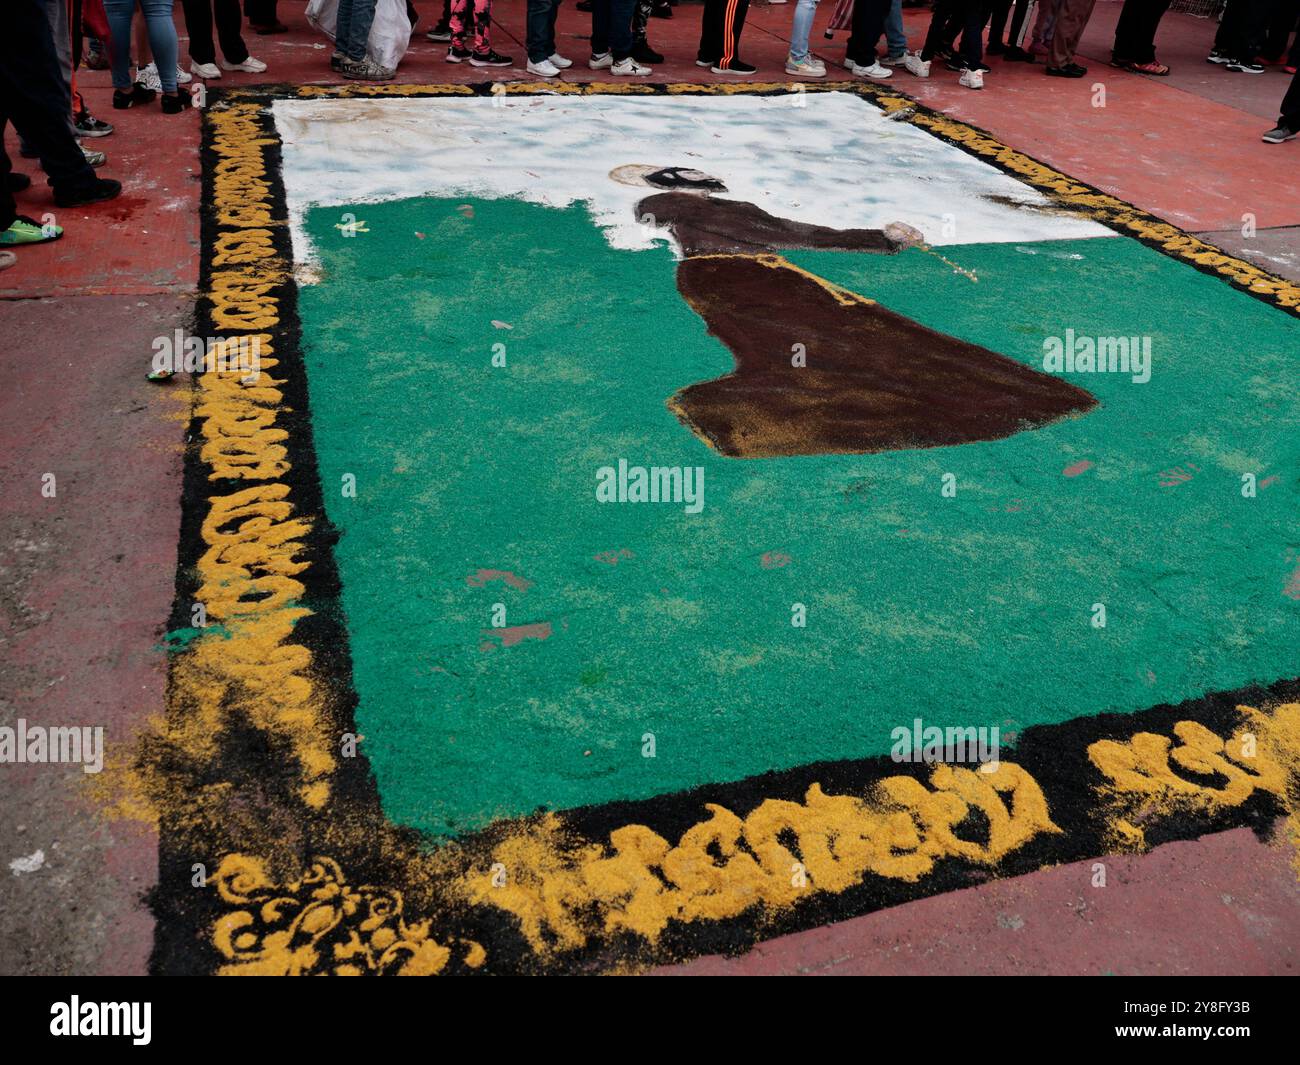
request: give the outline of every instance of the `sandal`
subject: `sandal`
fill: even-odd
[[[1122,68],[1130,72],[1155,76],[1166,76],[1170,74],[1172,68],[1154,60],[1146,63],[1124,63]]]

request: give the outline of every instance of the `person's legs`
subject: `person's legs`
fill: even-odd
[[[789,58],[797,62],[806,59],[809,53],[809,37],[817,7],[818,0],[796,0],[789,47]]]
[[[552,0],[552,3],[547,22],[547,37],[548,55],[556,54],[557,50],[555,35],[555,29],[557,21],[559,8],[561,0]]]
[[[617,63],[631,56],[634,42],[631,25],[636,0],[611,0],[609,7],[610,26],[608,31],[609,41],[609,50],[612,54],[613,61]]]
[[[982,33],[987,14],[981,0],[962,0],[963,27],[960,56],[967,69],[976,70],[982,65],[983,55],[983,46]]]
[[[133,16],[136,5],[135,0],[103,0],[111,34],[109,51],[111,63],[111,77],[114,88],[122,92],[130,92],[132,87],[130,64]]]
[[[701,37],[697,57],[700,62],[716,62],[722,54],[722,30],[723,18],[728,0],[704,0],[704,9],[701,25]]]
[[[1057,16],[1055,28],[1050,45],[1047,63],[1050,68],[1061,69],[1073,63],[1076,49],[1080,38],[1093,10],[1095,0],[1062,0]]]
[[[948,47],[950,40],[947,27],[951,16],[956,8],[955,0],[935,0],[932,16],[921,51],[921,59],[928,62],[941,50]]]
[[[1293,131],[1300,131],[1300,70],[1293,77],[1288,90],[1283,99],[1279,121],[1279,125]]]
[[[654,0],[635,0],[631,26],[634,42],[645,42],[647,38],[648,23],[655,6]],[[593,54],[596,51],[593,46]]]
[[[368,40],[375,13],[376,0],[340,0],[336,30],[336,47],[348,60],[359,61],[365,58]]]
[[[877,61],[876,43],[883,32],[885,19],[888,13],[891,0],[855,0],[850,27],[850,37],[846,47],[846,58],[861,66],[870,66]],[[936,0],[936,4],[943,4],[947,0]]]
[[[1032,33],[1032,44],[1041,52],[1045,52],[1050,44],[1054,32],[1056,19],[1059,11],[1061,0],[1040,0],[1034,27]]]
[[[214,12],[218,38],[223,56],[230,64],[240,64],[249,58],[249,53],[242,37],[241,28],[242,20],[238,0],[214,0]]]
[[[0,105],[20,136],[35,149],[56,196],[95,184],[96,179],[69,127],[67,120],[68,96],[61,75],[47,16],[36,0],[6,0],[5,27],[0,40]]]
[[[884,28],[889,56],[902,56],[907,50],[907,39],[903,22],[901,0],[891,0],[885,20]]]
[[[189,55],[194,64],[213,64],[216,60],[216,51],[213,34],[213,14],[210,0],[182,0],[184,20],[189,41]]]
[[[526,44],[529,62],[538,63],[549,59],[554,52],[554,16],[559,0],[527,0],[527,19]]]
[[[177,91],[178,40],[173,19],[173,0],[138,0],[144,15],[151,50],[158,72],[164,94],[171,95]]]
[[[450,7],[449,27],[451,36],[450,43],[451,48],[459,52],[467,50],[466,36],[467,28],[467,15],[471,8],[471,0],[451,0]]]
[[[989,53],[995,54],[1004,48],[1003,37],[1011,7],[1011,0],[994,0],[991,6],[991,13],[989,31]]]

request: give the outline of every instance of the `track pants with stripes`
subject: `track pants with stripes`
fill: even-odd
[[[698,56],[699,60],[715,62],[725,69],[733,60],[738,58],[738,44],[750,0],[705,0],[702,24],[702,33]]]

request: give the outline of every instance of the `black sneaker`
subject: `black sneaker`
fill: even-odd
[[[709,68],[715,66],[718,61],[717,59],[709,59],[697,58],[695,64],[700,67]]]
[[[471,54],[469,61],[472,66],[481,67],[511,67],[514,62],[512,57],[504,56],[490,49],[485,53],[480,54],[476,53]]]
[[[645,39],[634,42],[631,54],[633,59],[641,63],[654,64],[662,64],[665,60],[665,56],[654,50]]]
[[[1267,143],[1281,143],[1296,138],[1298,131],[1281,124],[1275,128],[1268,131],[1262,136],[1262,140]]]
[[[81,111],[73,120],[79,136],[92,138],[106,136],[112,133],[114,129],[112,125],[96,118],[87,111]]]
[[[445,22],[440,21],[426,32],[426,36],[430,41],[439,42],[449,42],[451,39],[451,32],[449,24]]]
[[[193,101],[189,92],[182,89],[173,95],[163,94],[161,98],[161,111],[166,114],[178,114],[192,106]]]
[[[112,101],[113,108],[124,110],[137,105],[152,102],[156,95],[155,91],[146,88],[138,83],[133,83],[131,90],[127,92],[115,89]]]
[[[1207,57],[1206,61],[1213,64],[1220,65],[1225,65],[1231,62],[1231,58],[1214,48]]]
[[[446,61],[454,63],[460,63],[469,61],[473,53],[467,48],[458,48],[454,46],[449,48],[446,57]]]
[[[1061,68],[1051,67],[1052,66],[1045,67],[1045,73],[1050,76],[1070,78],[1078,78],[1083,77],[1086,73],[1087,69],[1072,63]]]
[[[1260,74],[1264,73],[1265,69],[1263,65],[1252,60],[1244,59],[1236,59],[1228,61],[1225,65],[1227,70],[1252,74]]]
[[[727,67],[720,66],[721,59],[710,68],[714,74],[727,74],[739,76],[747,76],[755,73],[758,68],[738,59],[733,58]]]
[[[1005,61],[1033,63],[1035,62],[1034,56],[1029,52],[1017,46],[1011,46],[1006,49],[1004,56]]]
[[[87,205],[112,199],[120,194],[122,186],[118,180],[95,178],[88,184],[72,191],[55,191],[55,201],[58,207],[69,208]]]
[[[673,13],[672,8],[668,3],[664,2],[655,5],[651,13],[653,18],[669,19],[673,18]]]

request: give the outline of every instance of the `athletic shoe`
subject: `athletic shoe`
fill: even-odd
[[[653,18],[669,19],[673,18],[672,7],[668,2],[655,4],[651,13]]]
[[[894,55],[887,55],[879,59],[879,62],[887,66],[896,66],[903,65],[905,57],[907,53],[905,52]]]
[[[446,62],[459,63],[469,61],[473,53],[467,48],[454,46],[448,49],[446,56]]]
[[[1086,69],[1073,64],[1069,64],[1063,68],[1049,67],[1045,67],[1045,73],[1049,76],[1069,78],[1078,78],[1086,75]]]
[[[188,72],[186,72],[178,63],[176,71],[176,79],[178,84],[189,84],[192,80],[192,75]]]
[[[609,70],[611,74],[617,76],[643,76],[653,73],[652,69],[639,63],[630,57],[613,63]]]
[[[961,85],[969,89],[978,90],[984,88],[983,73],[977,69],[967,69],[962,72],[959,82]]]
[[[17,257],[13,252],[5,251],[0,251],[0,271],[9,268],[15,265],[17,261]]]
[[[929,78],[931,61],[922,60],[919,53],[907,53],[903,58],[903,65],[909,73],[920,78]]]
[[[526,68],[527,72],[546,78],[550,78],[558,76],[561,71],[548,59],[544,59],[538,62],[528,61]]]
[[[968,69],[965,60],[959,57],[951,57],[945,61],[946,68],[952,71],[959,73]],[[974,69],[984,73],[991,72],[991,68],[987,65],[982,63]]]
[[[352,80],[373,81],[391,80],[395,73],[395,69],[383,66],[367,57],[361,59],[355,60],[345,58],[340,72],[344,77]]]
[[[1262,140],[1267,143],[1281,143],[1296,137],[1298,131],[1290,128],[1284,125],[1280,125],[1275,128],[1268,131],[1262,136]]]
[[[800,60],[796,60],[792,57],[788,57],[785,66],[786,73],[797,76],[819,78],[826,76],[826,69],[823,62],[810,55]]]
[[[490,48],[485,54],[472,54],[469,61],[472,66],[479,67],[508,67],[513,65],[513,58],[495,52]]]
[[[161,98],[161,109],[164,114],[177,114],[191,107],[193,102],[190,92],[180,89],[176,94],[172,95],[163,94]]]
[[[260,25],[249,23],[258,35],[273,35],[288,32],[288,26],[278,22]]]
[[[593,54],[589,59],[588,64],[589,68],[594,70],[605,69],[609,68],[613,64],[612,55],[609,51],[598,55]]]
[[[73,191],[55,191],[55,204],[63,209],[87,205],[111,199],[121,193],[121,183],[112,179],[93,178],[89,184]]]
[[[100,42],[91,37],[83,62],[88,69],[97,70],[109,69],[110,63],[108,55]]]
[[[155,63],[151,62],[145,66],[138,68],[135,83],[152,92],[160,92],[162,88],[160,76]]]
[[[262,73],[266,71],[267,67],[266,63],[249,55],[245,60],[239,63],[229,63],[222,59],[221,66],[227,70],[234,70],[251,73]]]
[[[79,147],[87,164],[93,168],[97,168],[104,165],[107,161],[107,156],[104,152],[88,148],[78,142]]]
[[[9,246],[28,244],[46,243],[57,239],[63,235],[63,228],[52,224],[45,228],[28,216],[19,215],[9,228],[0,232],[0,245]]]
[[[697,58],[695,65],[705,68],[712,68],[719,60],[706,60]]]
[[[632,58],[640,63],[653,65],[665,62],[665,56],[655,50],[649,45],[647,39],[634,42],[632,53]]]
[[[572,61],[557,53],[550,55],[549,60],[553,66],[560,70],[564,70],[572,66]]]
[[[710,68],[713,74],[728,74],[738,76],[746,76],[756,73],[757,67],[737,59],[732,59],[728,67],[723,67],[719,65],[721,60]]]
[[[330,69],[335,72],[341,72],[342,68],[342,64],[346,61],[346,56],[340,51],[336,50],[332,54],[329,61]]]
[[[1011,46],[1006,51],[1003,57],[1004,61],[1033,63],[1035,62],[1034,55],[1027,51],[1017,46]]]
[[[883,80],[892,76],[893,72],[890,68],[884,66],[877,61],[873,61],[870,65],[855,64],[853,71],[854,75],[866,77],[878,80]]]
[[[194,77],[207,80],[222,78],[222,72],[215,63],[200,63],[194,62],[191,66],[191,72]]]
[[[1206,61],[1213,64],[1221,65],[1225,65],[1231,62],[1231,58],[1215,49],[1208,54]]]
[[[138,83],[134,83],[130,92],[125,92],[115,89],[112,100],[112,105],[114,109],[124,110],[136,105],[152,102],[156,94],[155,91],[146,89]]]
[[[427,31],[426,36],[428,40],[441,43],[451,41],[450,24],[440,21]]]
[[[74,124],[78,136],[95,138],[110,135],[114,129],[112,125],[96,118],[87,111],[82,111],[75,117]]]
[[[989,41],[985,52],[990,55],[1001,55],[1006,52],[1007,46],[1000,40]]]
[[[1263,74],[1265,69],[1263,65],[1252,60],[1238,59],[1226,62],[1226,69],[1230,71],[1239,72],[1250,74]]]

